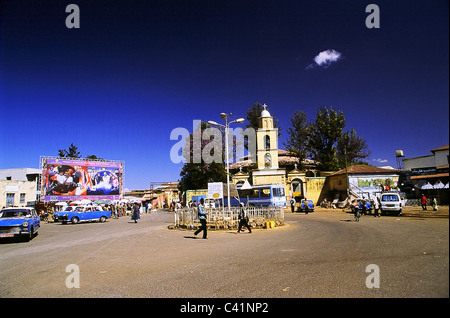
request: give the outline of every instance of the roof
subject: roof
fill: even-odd
[[[433,151],[433,153],[437,151],[448,150],[449,150],[449,144],[442,146],[431,150],[432,153]]]
[[[329,175],[330,176],[346,174],[346,173],[351,174],[394,174],[399,173],[399,171],[394,169],[388,169],[382,168],[366,165],[354,165],[347,167],[347,172],[345,168],[341,170]]]
[[[411,176],[411,180],[423,179],[434,178],[440,178],[449,177],[449,173],[448,172],[446,173],[442,173],[427,175],[423,175]]]
[[[298,157],[282,155],[278,157],[278,162],[279,166],[292,166],[299,163],[299,159]],[[244,161],[240,161],[230,164],[230,168],[231,170],[236,169],[247,167],[254,165],[258,164],[249,159]],[[315,163],[315,161],[310,159],[305,159],[301,162],[306,166],[313,166]],[[283,151],[284,150],[279,150],[279,153]]]

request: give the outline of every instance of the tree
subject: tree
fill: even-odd
[[[256,132],[259,127],[259,117],[261,116],[261,112],[264,110],[263,105],[259,104],[261,103],[257,103],[253,105],[252,106],[252,107],[247,110],[246,114],[246,118],[248,122],[245,126],[245,128],[253,128]],[[281,135],[281,131],[282,129],[283,128],[279,127],[279,122],[277,118],[274,122],[274,128],[278,128],[278,139]],[[248,149],[248,141],[247,137],[245,137],[244,142],[245,148]]]
[[[211,151],[221,151],[220,158],[220,162],[215,161],[209,162],[205,162],[203,154],[204,149],[209,149],[208,145],[215,139],[203,140],[201,137],[206,129],[211,127],[207,122],[201,122],[200,127],[186,139],[186,143],[182,151],[184,158],[185,156],[186,161],[180,173],[181,179],[180,179],[178,188],[181,192],[185,192],[186,190],[201,189],[206,189],[209,182],[226,182],[226,171],[225,171],[223,155],[224,153],[222,139],[220,143],[220,149],[212,148]],[[200,149],[194,149],[194,134],[200,134]]]
[[[291,119],[291,126],[288,130],[289,137],[284,144],[285,147],[299,158],[301,162],[309,156],[316,161],[319,169],[324,171],[337,170],[345,167],[346,162],[350,164],[358,163],[363,159],[370,155],[366,141],[357,135],[355,130],[343,132],[343,130],[346,125],[346,120],[342,111],[335,111],[332,107],[328,108],[323,106],[318,109],[315,121],[308,123],[305,113],[296,111]]]
[[[68,149],[68,150],[63,149],[59,149],[58,152],[59,157],[64,158],[72,158],[77,159],[81,158],[81,155],[79,151],[78,153],[78,147],[76,147],[72,142],[71,144]]]
[[[338,162],[339,168],[343,169],[348,165],[353,165],[357,163],[362,163],[361,160],[369,156],[371,152],[368,148],[366,141],[359,136],[357,136],[356,131],[352,128],[350,132],[347,131],[343,133],[337,142],[336,149],[336,154]]]
[[[86,156],[85,159],[91,160],[106,161],[102,158],[98,157],[95,155],[88,155],[90,156]]]
[[[63,149],[59,149],[58,152],[58,156],[62,158],[81,159],[79,158],[83,158],[78,150],[78,146],[77,148],[72,142],[71,144],[68,149],[69,150]],[[84,158],[86,159],[93,160],[106,161],[102,158],[98,157],[95,155],[90,155],[86,157]]]
[[[342,133],[342,131],[346,124],[346,120],[342,111],[336,112],[332,107],[328,108],[323,106],[318,109],[315,121],[310,125],[309,144],[313,159],[318,163],[318,167],[320,170],[327,171],[338,170],[339,167],[336,155],[336,150],[335,146]]]
[[[288,134],[289,136],[286,142],[283,144],[286,149],[294,155],[299,158],[299,168],[302,169],[303,167],[303,162],[307,157],[309,153],[308,149],[309,141],[310,125],[307,121],[307,117],[305,112],[301,111],[294,111],[294,116],[290,118],[291,122],[291,126],[288,130]]]

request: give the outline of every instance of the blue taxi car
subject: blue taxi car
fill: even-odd
[[[90,206],[82,206],[68,207],[63,211],[57,212],[56,211],[54,215],[55,221],[60,221],[64,224],[67,224],[69,221],[74,224],[85,221],[94,221],[105,222],[107,218],[111,218],[111,211],[107,211],[103,210],[101,206],[95,206],[88,205]]]
[[[0,212],[0,238],[24,237],[25,239],[30,240],[37,235],[40,227],[40,218],[37,214],[34,208],[28,207],[10,207],[8,208],[3,208]]]
[[[297,209],[301,212],[305,212],[306,214],[310,212],[314,212],[314,202],[310,199],[302,199],[300,203],[299,209]]]

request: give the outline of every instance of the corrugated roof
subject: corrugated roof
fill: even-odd
[[[347,168],[347,172],[345,168],[330,175],[331,176],[345,174],[345,173],[352,174],[392,174],[399,173],[399,171],[398,170],[381,168],[367,165],[352,165]]]

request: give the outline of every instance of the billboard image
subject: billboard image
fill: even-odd
[[[46,201],[70,201],[84,199],[96,200],[103,199],[117,200],[121,198],[123,182],[123,162],[113,161],[99,161],[76,159],[47,158],[43,157],[41,164],[42,168],[41,187],[41,196]]]

